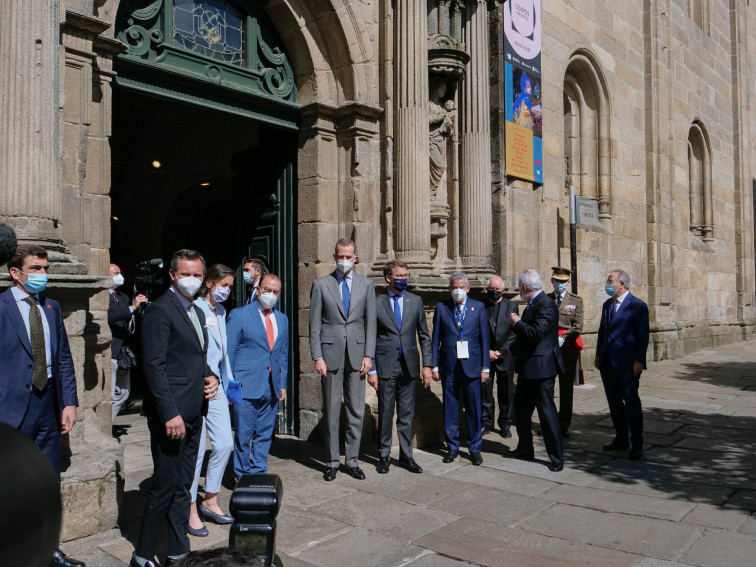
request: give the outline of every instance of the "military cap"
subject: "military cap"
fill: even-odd
[[[552,268],[552,279],[556,281],[562,281],[567,282],[570,278],[572,273],[570,269],[557,266]]]

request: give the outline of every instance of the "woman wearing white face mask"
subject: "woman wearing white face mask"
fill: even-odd
[[[207,362],[211,370],[222,380],[215,399],[210,401],[207,416],[204,420],[194,480],[191,490],[192,502],[190,512],[188,533],[192,536],[205,537],[209,532],[202,522],[199,513],[216,523],[227,524],[233,521],[232,517],[224,514],[216,501],[225,469],[233,447],[233,443],[228,400],[226,394],[229,382],[233,378],[227,353],[226,312],[222,303],[228,299],[234,283],[234,270],[222,264],[216,264],[209,267],[195,303],[204,312],[208,334]],[[199,510],[196,503],[199,478],[205,454],[206,440],[206,431],[210,436],[212,450],[209,458],[205,480],[205,496]]]

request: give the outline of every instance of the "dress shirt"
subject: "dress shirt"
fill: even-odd
[[[52,379],[51,337],[48,319],[39,300],[39,294],[30,295],[35,299],[41,316],[44,332],[45,345],[47,369],[47,377]],[[12,293],[22,317],[30,342],[31,342],[29,316],[30,314],[30,306],[25,300],[29,295],[15,286],[12,286]]]
[[[278,327],[276,318],[273,309],[267,311],[269,311],[273,329],[274,335],[274,341],[277,340],[278,334]],[[264,327],[265,329],[266,321],[265,310],[257,300],[255,303],[260,315]]]
[[[186,299],[173,285],[169,289],[174,292],[182,306],[183,306],[187,315],[191,319],[191,309],[194,305],[193,301]]]
[[[625,291],[621,296],[614,298],[613,299],[612,305],[612,309],[615,310],[615,314],[619,309],[622,303],[626,297],[629,292],[630,291]],[[614,307],[616,301],[616,311]]]
[[[400,295],[394,294],[389,288],[388,295],[390,299],[391,307],[393,313],[394,305],[396,302],[396,298],[398,298],[399,309],[401,316],[403,322],[404,317],[403,310],[404,299],[403,301],[403,293],[399,294]]]
[[[353,284],[353,270],[350,270],[348,274],[345,275],[337,270],[337,280],[339,289],[340,297],[343,299],[342,282],[346,279],[348,289],[351,293],[353,289],[352,282]]]

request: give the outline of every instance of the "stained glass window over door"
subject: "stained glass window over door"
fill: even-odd
[[[174,8],[173,21],[174,25],[173,42],[174,46],[225,62],[241,66],[243,62],[243,16],[227,2],[220,0],[174,0]]]

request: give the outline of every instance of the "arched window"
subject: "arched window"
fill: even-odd
[[[688,12],[689,16],[705,33],[709,34],[709,25],[710,21],[709,14],[709,0],[688,0]]]
[[[713,224],[711,180],[711,154],[708,136],[702,124],[694,121],[689,131],[687,148],[688,152],[688,179],[690,214],[690,232],[705,241],[713,241]]]
[[[599,202],[599,219],[609,219],[611,215],[609,204],[611,192],[610,131],[609,123],[610,105],[606,83],[596,61],[590,53],[580,51],[574,54],[567,68],[564,80],[564,147],[566,170],[566,185],[574,186],[578,195],[585,199],[591,199]]]

